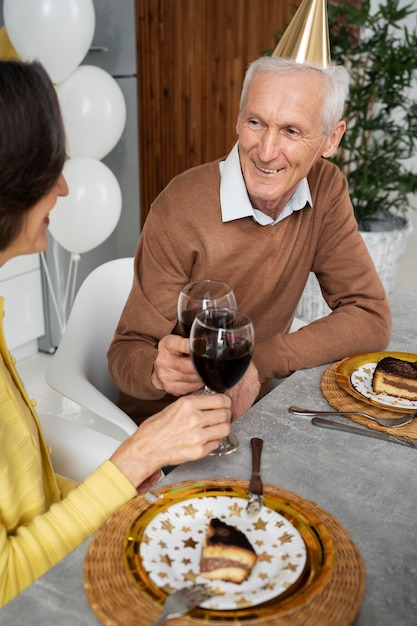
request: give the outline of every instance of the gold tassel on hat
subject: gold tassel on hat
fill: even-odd
[[[301,64],[310,64],[322,68],[328,68],[331,64],[329,33],[326,0],[303,0],[272,54],[273,57],[279,57],[293,60]]]

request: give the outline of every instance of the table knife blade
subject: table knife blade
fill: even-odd
[[[263,440],[259,438],[251,438],[252,460],[252,472],[249,487],[248,503],[246,509],[249,515],[255,515],[260,512],[263,504],[263,486],[260,471],[261,454],[263,445]]]
[[[394,436],[384,432],[369,429],[365,427],[353,426],[352,425],[339,422],[323,418],[316,418],[311,419],[313,425],[331,429],[339,430],[350,433],[365,436],[382,440],[407,446],[408,447],[417,448],[417,441],[406,437],[402,437]]]

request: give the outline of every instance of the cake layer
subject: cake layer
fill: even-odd
[[[202,549],[202,553],[200,561],[200,574],[205,578],[212,580],[222,580],[237,583],[239,584],[248,578],[257,559],[257,556],[251,544],[244,533],[233,526],[227,524],[214,517],[210,522],[207,529],[206,535]]]
[[[406,399],[412,401],[417,401],[417,362],[411,362],[393,357],[385,357],[379,361],[374,371],[372,382],[373,390],[377,393],[381,393]]]

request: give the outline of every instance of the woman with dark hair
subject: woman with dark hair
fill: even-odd
[[[143,493],[160,478],[162,466],[180,463],[200,458],[216,448],[230,430],[231,400],[225,394],[184,396],[166,409],[151,417],[120,445],[111,458],[102,464],[80,484],[55,474],[37,415],[14,366],[14,360],[8,352],[3,331],[0,326],[0,605],[1,607],[92,534],[117,509],[138,493]],[[55,89],[41,64],[4,61],[0,63],[0,266],[15,256],[42,251],[47,245],[48,216],[58,197],[69,193],[62,171],[65,160],[65,136]],[[0,319],[3,319],[3,298],[0,297]]]

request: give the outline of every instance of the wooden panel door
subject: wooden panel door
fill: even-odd
[[[249,63],[260,55],[263,50],[275,48],[274,33],[284,28],[295,9],[293,0],[136,0],[137,22],[141,213],[143,224],[151,203],[173,176],[189,167],[213,160],[228,153],[236,139],[235,128],[243,76]]]

